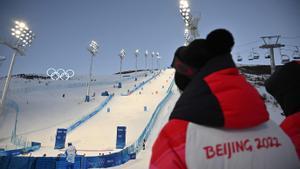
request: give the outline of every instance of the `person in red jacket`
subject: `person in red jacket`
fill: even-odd
[[[232,59],[231,50],[234,44],[234,40],[232,34],[228,31],[224,29],[217,29],[208,34],[207,39],[196,39],[187,46],[181,47],[176,50],[172,65],[175,69],[175,83],[182,93],[175,106],[171,114],[167,123],[160,132],[152,148],[152,154],[149,168],[154,169],[221,169],[225,168],[236,169],[264,169],[268,168],[277,169],[284,169],[300,168],[299,161],[295,150],[291,141],[279,127],[279,126],[269,119],[269,115],[263,100],[254,87],[253,88],[239,72]]]
[[[287,117],[281,124],[280,126],[291,139],[293,142],[297,151],[300,160],[300,61],[293,61],[286,64],[282,67],[273,73],[269,79],[265,83],[266,90],[277,100],[283,110],[283,115]]]

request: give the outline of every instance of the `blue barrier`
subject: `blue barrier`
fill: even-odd
[[[3,156],[15,156],[24,154],[28,154],[29,153],[37,150],[40,149],[41,145],[41,144],[36,142],[32,142],[32,145],[29,147],[22,148],[18,149],[9,150],[5,151],[0,151],[0,157]]]
[[[55,169],[56,167],[56,157],[40,157],[36,158],[36,160],[35,169]]]
[[[127,91],[129,92],[121,94],[121,96],[127,96],[138,90],[138,89],[142,87],[150,81],[156,77],[162,72],[160,70],[159,72],[147,80],[134,87],[133,89]]]
[[[128,161],[136,158],[136,155],[142,147],[143,141],[147,139],[154,124],[159,114],[159,113],[170,97],[173,94],[171,90],[174,84],[174,80],[170,85],[166,95],[156,108],[151,118],[147,124],[144,130],[135,143],[125,148],[118,152],[106,155],[100,156],[85,157],[83,156],[77,156],[75,162],[75,169],[101,168],[111,167],[123,164]],[[3,169],[43,169],[64,169],[67,163],[64,157],[54,158],[56,157],[40,157],[36,158],[30,157],[18,157],[7,156],[3,157],[0,157],[0,168]],[[24,158],[19,161],[18,158]]]
[[[71,132],[72,131],[76,128],[78,127],[87,121],[92,117],[95,115],[105,107],[112,98],[113,98],[114,94],[113,94],[109,96],[93,111],[93,112],[83,117],[79,120],[67,128],[67,133]]]
[[[67,168],[67,164],[69,163],[67,163],[65,158],[58,158],[55,164],[56,169],[65,169]],[[76,157],[74,165],[74,169],[80,169],[81,167],[81,157]]]

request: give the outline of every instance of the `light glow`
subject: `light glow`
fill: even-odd
[[[11,35],[15,37],[17,40],[17,46],[22,46],[24,47],[28,45],[29,47],[34,37],[34,34],[32,32],[27,26],[25,22],[18,21],[14,21],[15,24],[13,28],[11,28]]]

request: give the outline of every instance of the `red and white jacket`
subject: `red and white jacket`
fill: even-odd
[[[233,169],[285,169],[300,168],[296,153],[291,141],[280,128],[280,127],[270,120],[264,103],[257,91],[240,75],[231,58],[231,55],[221,57],[216,57],[208,62],[193,79],[184,91],[177,102],[168,122],[161,131],[152,149],[152,155],[150,163],[151,169],[216,169],[228,168]]]
[[[280,126],[284,131],[291,139],[294,144],[295,147],[299,158],[300,160],[300,112],[298,112],[294,114],[289,116],[282,122]]]

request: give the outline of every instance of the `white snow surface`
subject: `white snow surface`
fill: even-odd
[[[116,94],[108,105],[89,120],[68,134],[66,142],[72,142],[78,150],[78,154],[97,155],[100,153],[108,153],[115,150],[116,142],[116,130],[117,126],[127,126],[126,145],[133,144],[143,130],[159,102],[163,99],[170,84],[173,78],[173,70],[167,70],[161,72],[158,76],[150,81],[140,89],[128,96],[121,96],[121,93],[125,93],[136,85],[150,78],[160,72],[149,73],[145,78],[145,72],[139,72],[140,76],[137,81],[131,80],[124,81],[122,89],[113,88],[113,83],[104,83],[92,86],[91,96],[94,91],[96,94],[92,101],[88,103],[83,102],[86,91],[86,85],[78,85],[71,81],[43,82],[30,81],[21,79],[12,80],[12,87],[8,97],[18,103],[20,110],[18,119],[17,134],[27,140],[41,142],[42,146],[40,150],[31,154],[34,156],[41,156],[46,153],[49,156],[56,156],[64,151],[53,150],[55,140],[56,128],[66,128],[84,116],[94,111],[97,106],[99,106],[106,97],[100,96],[100,93],[106,90]],[[10,136],[14,126],[15,112],[6,112],[1,116],[0,141],[0,146],[5,147],[11,146],[10,141]],[[44,83],[48,83],[47,90],[39,90],[44,88]],[[108,78],[110,82],[119,76]],[[70,87],[65,87],[60,83],[64,82]],[[147,106],[147,112],[144,111],[144,106]],[[96,81],[106,81],[100,78]],[[34,85],[37,90],[32,90]],[[107,108],[110,108],[110,112],[107,112]],[[85,81],[76,83],[86,83]],[[64,99],[61,94],[65,94]]]
[[[86,91],[86,78],[81,78],[71,81],[27,80],[17,78],[12,80],[12,83],[8,98],[17,102],[20,108],[19,118],[18,123],[17,134],[31,141],[42,142],[42,148],[31,155],[36,156],[40,156],[44,154],[48,156],[56,156],[64,151],[53,150],[54,145],[56,129],[66,127],[72,124],[83,116],[92,112],[106,97],[99,96],[105,89],[111,93],[115,93],[115,96],[107,106],[84,124],[68,134],[66,142],[72,142],[78,150],[78,154],[95,155],[117,151],[115,148],[116,140],[116,129],[118,125],[127,126],[126,145],[134,143],[146,125],[158,103],[163,99],[174,75],[174,70],[167,69],[140,89],[128,96],[119,95],[134,87],[134,85],[151,78],[151,73],[147,72],[148,76],[144,76],[145,72],[139,72],[139,77],[137,82],[132,79],[124,80],[122,89],[113,88],[113,84],[118,81],[119,75],[96,77],[98,83],[93,85],[91,91],[97,93],[91,102],[87,103],[83,102]],[[148,168],[151,155],[152,146],[159,132],[168,120],[170,114],[176,102],[180,95],[175,84],[172,90],[173,94],[161,111],[157,119],[146,143],[146,150],[142,150],[137,156],[137,160],[131,160],[123,165],[111,168],[138,169]],[[284,117],[280,114],[282,111],[272,96],[267,93],[262,85],[254,80],[257,76],[248,74],[247,77],[249,82],[254,85],[261,95],[266,98],[266,105],[270,114],[270,118],[280,125]],[[15,112],[6,112],[0,115],[0,148],[5,146],[14,148],[10,143],[10,136],[13,129],[15,118]],[[144,106],[147,106],[148,111],[144,112]],[[110,112],[107,112],[107,108],[110,108]],[[64,92],[65,98],[61,97]],[[48,86],[44,88],[46,82]]]

